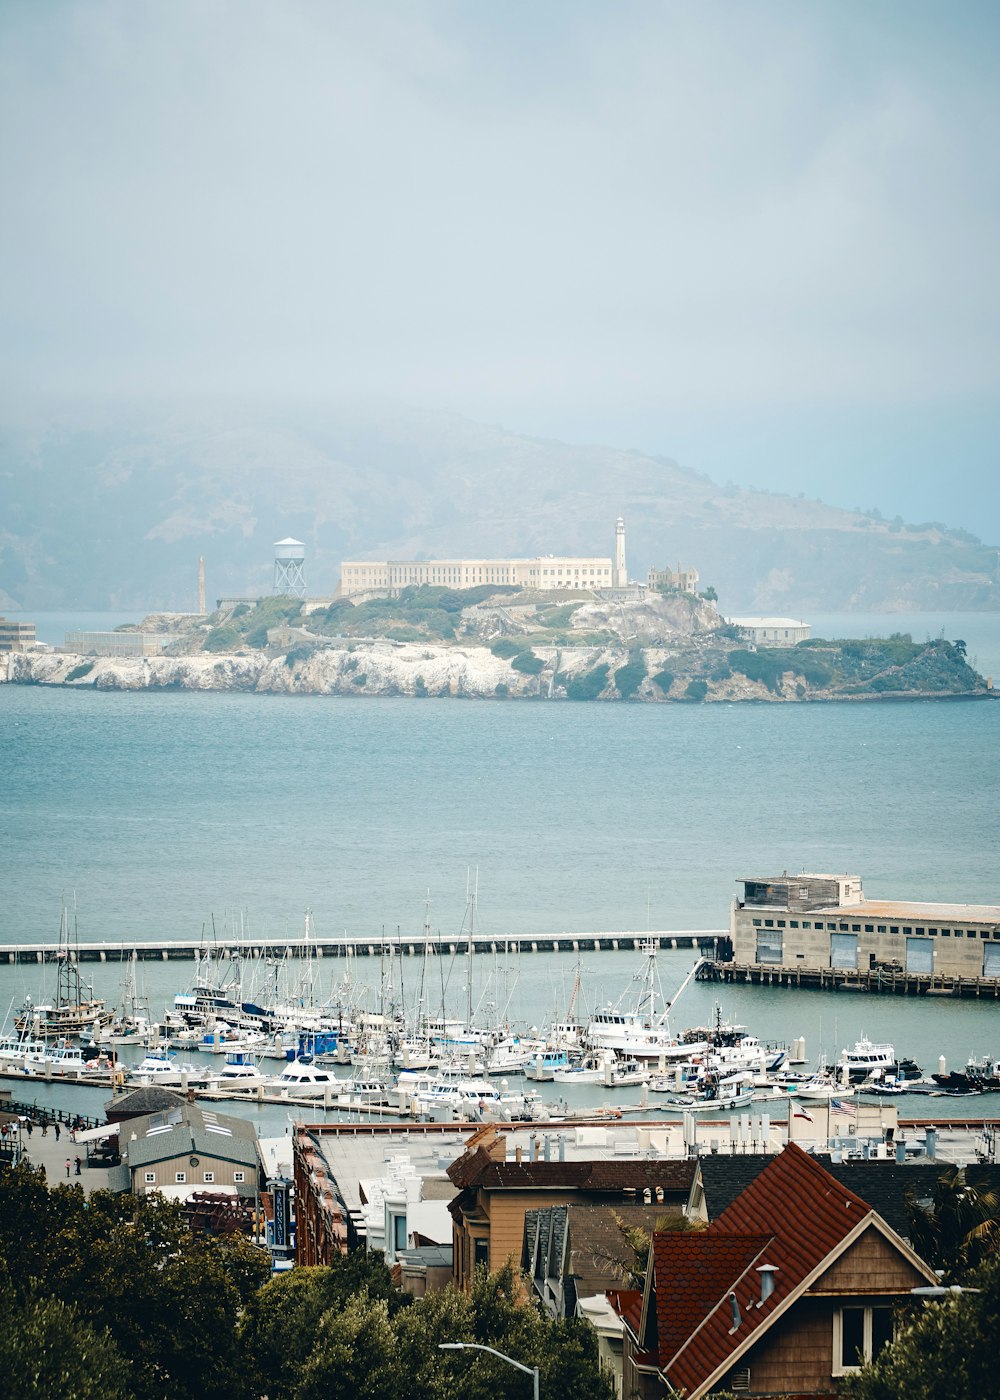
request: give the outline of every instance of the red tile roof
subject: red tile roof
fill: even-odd
[[[749,1337],[764,1330],[776,1311],[871,1212],[869,1206],[793,1143],[771,1161],[704,1233],[656,1234],[653,1249],[660,1366],[674,1387],[695,1393]],[[761,1307],[759,1266],[776,1265],[774,1292]],[[729,1294],[736,1292],[741,1324],[734,1332]]]

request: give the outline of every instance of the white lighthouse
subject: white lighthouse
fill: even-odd
[[[628,585],[625,550],[625,528],[624,519],[619,515],[616,525],[615,552],[612,586],[616,589],[625,589]]]

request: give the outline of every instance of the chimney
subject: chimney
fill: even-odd
[[[529,1161],[534,1163],[537,1159],[537,1135],[533,1129],[529,1136]]]
[[[515,1160],[517,1164],[522,1164],[523,1148],[518,1144],[515,1149]]]
[[[758,1267],[757,1271],[760,1275],[760,1298],[756,1307],[761,1307],[773,1294],[775,1286],[774,1276],[779,1270],[777,1266],[765,1264]]]
[[[551,1140],[550,1135],[546,1133],[543,1140],[543,1152],[544,1160],[548,1163],[551,1159]]]
[[[564,1134],[560,1134],[557,1139],[558,1143],[558,1160],[561,1162],[565,1162],[566,1158],[566,1142]]]

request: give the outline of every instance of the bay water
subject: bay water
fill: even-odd
[[[56,941],[63,903],[75,909],[81,939],[136,940],[243,932],[272,943],[302,932],[307,908],[317,935],[419,933],[429,904],[432,930],[447,942],[466,918],[468,881],[478,872],[478,929],[499,939],[512,932],[628,933],[724,928],[738,879],[802,869],[859,873],[870,897],[998,904],[1000,709],[993,701],[659,706],[77,691],[0,685],[0,943]],[[1000,1003],[874,998],[853,994],[693,984],[674,1013],[675,1027],[708,1022],[721,998],[724,1014],[768,1040],[805,1035],[809,1057],[837,1052],[866,1031],[934,1069],[941,1053],[955,1066],[972,1053],[1000,1053]],[[565,1011],[578,964],[574,954],[524,954],[494,971],[488,958],[473,959],[475,991],[525,1027]],[[961,636],[983,671],[1000,674],[1000,618],[975,615],[812,618],[816,635]],[[582,996],[590,1006],[617,1000],[641,961],[637,952],[581,954]],[[50,969],[20,964],[0,970],[0,995],[6,1003],[52,991]],[[154,1014],[187,984],[191,964],[142,965]],[[694,954],[676,949],[659,959],[668,996],[683,980]],[[452,1010],[464,1005],[468,961],[445,969]],[[99,992],[117,1001],[120,968],[92,964]],[[353,959],[352,979],[378,987],[379,960]],[[342,960],[326,959],[322,992],[346,974]],[[419,974],[417,961],[401,963],[411,994]]]

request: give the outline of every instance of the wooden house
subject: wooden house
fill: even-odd
[[[855,1371],[893,1338],[896,1309],[913,1287],[938,1282],[934,1273],[872,1207],[793,1143],[768,1163],[703,1232],[655,1233],[643,1291],[620,1290],[609,1295],[624,1323],[624,1398],[630,1400],[679,1395],[694,1400],[721,1389],[753,1397],[833,1397],[840,1377]]]

